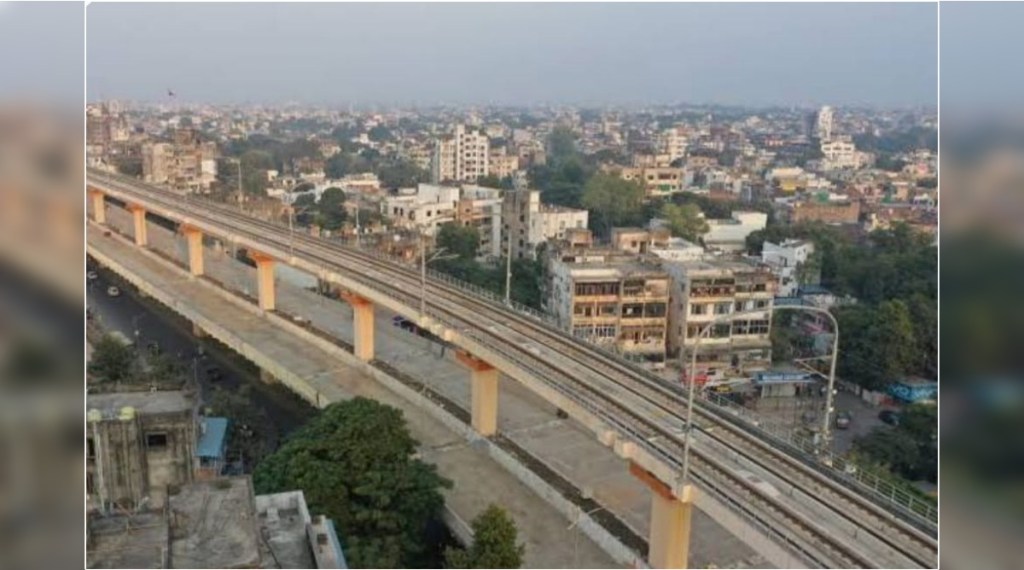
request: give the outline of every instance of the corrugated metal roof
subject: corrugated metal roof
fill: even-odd
[[[223,456],[229,419],[222,417],[206,417],[202,419],[203,431],[201,436],[197,444],[197,456],[209,458],[218,458]]]

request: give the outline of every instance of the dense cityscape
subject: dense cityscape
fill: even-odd
[[[224,205],[289,232],[358,248],[507,305],[687,390],[692,383],[704,399],[746,419],[862,480],[882,481],[904,509],[932,512],[936,477],[936,316],[937,138],[935,109],[747,108],[681,105],[644,108],[533,108],[329,109],[298,105],[246,107],[182,104],[170,90],[165,101],[152,105],[100,100],[87,106],[87,167],[163,188],[184,199]],[[103,318],[93,318],[93,400],[131,401],[114,395],[138,367],[169,381],[172,395],[176,375],[214,386],[201,404],[214,414],[192,429],[204,434],[211,421],[222,439],[214,448],[218,473],[252,474],[258,492],[291,490],[306,476],[291,470],[304,436],[267,419],[272,406],[215,386],[224,373],[216,366],[175,371],[154,340],[142,365],[122,353],[140,334],[137,314],[125,334],[104,330]],[[306,498],[345,527],[345,553],[355,565],[406,565],[433,547],[417,536],[389,555],[359,547],[360,526],[321,489],[305,488]],[[449,343],[423,320],[394,315],[395,332],[439,347],[442,360]],[[352,295],[320,278],[280,267],[276,278],[328,297],[350,300]],[[340,403],[318,429],[339,429],[377,403],[361,401],[344,416]],[[416,479],[426,497],[452,483],[425,465]],[[430,509],[416,513],[391,513],[411,532],[435,516]],[[261,257],[236,246],[228,252],[243,265],[262,266]],[[280,501],[282,495],[258,496],[257,513]],[[491,508],[492,525],[511,525],[500,507]],[[315,329],[317,316],[292,314],[293,321]],[[727,563],[762,565],[766,559],[746,556]],[[842,333],[834,355],[832,315]],[[122,284],[107,287],[107,300],[121,296]],[[475,554],[448,554],[448,564]],[[391,464],[410,460],[396,449]],[[519,561],[523,548],[503,553]],[[179,503],[201,500],[181,494]]]

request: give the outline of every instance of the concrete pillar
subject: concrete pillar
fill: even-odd
[[[134,239],[136,245],[142,247],[146,246],[148,242],[147,235],[146,214],[146,210],[140,206],[131,205],[129,208],[133,215],[134,223]]]
[[[684,486],[679,496],[674,494],[668,485],[640,466],[631,462],[629,472],[648,485],[652,492],[652,498],[648,562],[651,568],[665,569],[670,568],[687,568],[689,549],[692,513],[696,489],[690,484]]]
[[[471,370],[471,424],[475,431],[485,437],[494,435],[497,431],[498,391],[498,379],[499,371],[491,365],[462,351],[457,351],[457,358]]]
[[[106,224],[105,211],[105,194],[98,190],[90,190],[89,194],[92,201],[93,215],[93,220],[97,223],[102,224]]]
[[[183,226],[182,231],[186,238],[188,246],[189,266],[191,274],[195,276],[200,276],[204,274],[203,234],[199,229],[189,226]]]
[[[265,311],[273,311],[275,308],[275,278],[274,267],[275,261],[272,257],[256,252],[251,252],[250,255],[257,264],[257,279],[259,307]]]
[[[374,304],[361,296],[346,292],[341,292],[340,297],[352,306],[354,319],[353,332],[355,356],[361,360],[368,362],[374,359]]]

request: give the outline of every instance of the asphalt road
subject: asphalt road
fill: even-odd
[[[118,331],[134,341],[141,348],[155,342],[163,353],[176,356],[195,372],[203,394],[210,394],[214,387],[229,390],[236,390],[243,386],[250,386],[253,404],[264,411],[272,421],[278,434],[283,436],[305,423],[314,410],[281,385],[269,385],[261,381],[256,367],[210,338],[199,339],[194,336],[188,323],[153,301],[140,298],[131,286],[107,270],[90,266],[89,270],[97,272],[97,278],[88,281],[86,297],[87,305],[103,329],[107,331]],[[122,294],[113,298],[106,293],[110,284],[118,287]],[[206,372],[214,367],[220,370],[220,376],[213,380]]]

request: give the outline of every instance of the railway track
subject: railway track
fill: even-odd
[[[682,458],[682,434],[665,423],[680,425],[686,397],[681,387],[645,373],[531,317],[525,316],[495,303],[429,280],[427,289],[429,310],[447,324],[494,348],[555,389],[583,405],[602,420],[628,434],[677,469]],[[925,568],[935,566],[934,543],[929,537],[827,477],[701,406],[694,428],[703,437],[788,482],[806,498],[846,521],[857,532],[874,538],[892,553]],[[110,181],[123,192],[219,225],[227,219],[232,230],[286,251],[294,247],[297,254],[339,271],[412,307],[418,306],[418,296],[409,294],[420,287],[419,271],[357,250],[301,235],[292,236],[280,225],[251,218],[229,208],[211,203],[191,204],[172,192],[154,189],[139,190],[137,181]],[[774,499],[696,445],[691,450],[694,477],[723,500],[769,528],[789,530],[780,537],[792,549],[820,566],[871,567],[871,558],[821,526],[810,515]],[[549,362],[539,357],[537,351],[553,351]],[[347,272],[358,265],[361,269],[359,278]],[[481,328],[482,317],[496,324]]]

